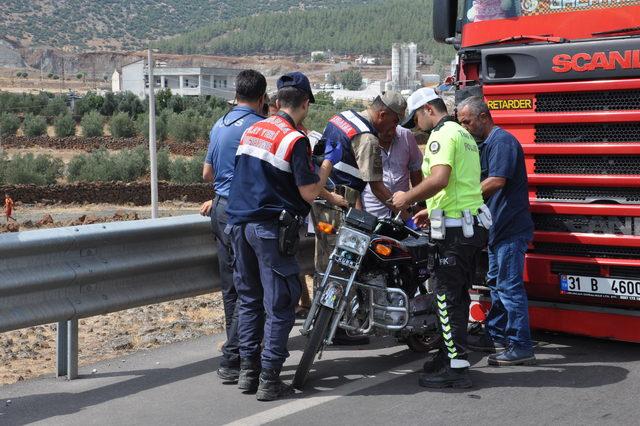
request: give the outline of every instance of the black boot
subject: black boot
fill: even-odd
[[[435,354],[429,354],[423,366],[423,372],[430,374],[438,372],[442,370],[447,366],[448,360],[446,354],[442,350],[438,350]]]
[[[260,374],[261,370],[260,363],[258,360],[248,359],[242,359],[241,361],[238,382],[238,388],[246,392],[255,392],[258,388]]]
[[[472,383],[469,377],[468,368],[452,368],[446,367],[440,372],[432,374],[421,374],[419,378],[419,385],[423,387],[432,388],[468,388],[472,387]]]
[[[262,370],[259,379],[259,385],[256,394],[256,399],[260,401],[272,401],[284,396],[295,393],[293,389],[290,385],[285,384],[279,377],[281,371],[274,369],[265,369]]]
[[[220,366],[217,370],[217,374],[220,379],[222,379],[223,383],[237,383],[239,376],[239,367],[234,367]]]

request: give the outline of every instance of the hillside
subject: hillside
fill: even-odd
[[[149,41],[180,34],[189,29],[198,28],[208,24],[268,11],[309,10],[364,3],[357,0],[163,0],[28,0],[1,0],[0,5],[0,36],[23,47],[41,46],[87,48],[119,48],[130,49],[142,47]],[[368,0],[370,4],[383,0]]]
[[[239,55],[257,53],[286,54],[305,54],[312,51],[330,49],[337,54],[390,54],[392,42],[417,42],[420,51],[433,54],[436,59],[447,63],[454,54],[453,48],[435,42],[432,38],[432,0],[397,0],[381,3],[367,4],[342,8],[328,8],[316,10],[299,10],[266,14],[228,21],[223,24],[211,24],[196,30],[156,44],[162,51],[177,53],[197,53]]]

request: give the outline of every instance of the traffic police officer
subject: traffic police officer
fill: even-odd
[[[257,400],[274,400],[292,391],[279,378],[281,368],[288,354],[287,341],[295,320],[295,308],[301,293],[298,262],[294,258],[299,226],[310,209],[310,203],[321,193],[330,172],[330,159],[325,159],[316,174],[311,158],[311,149],[307,137],[296,128],[306,116],[314,99],[309,81],[303,73],[295,72],[283,76],[277,81],[279,110],[277,114],[253,125],[244,133],[237,151],[234,178],[232,182],[227,210],[229,221],[226,232],[230,234],[235,255],[234,281],[239,297],[239,335],[241,364],[238,384],[240,389],[250,392],[256,391]],[[261,351],[263,336],[265,348]],[[264,327],[261,320],[265,314]]]
[[[237,330],[237,315],[236,304],[238,296],[233,283],[233,253],[229,236],[224,233],[227,222],[226,210],[230,188],[234,173],[235,156],[242,134],[248,127],[265,118],[259,114],[265,102],[267,82],[262,74],[254,70],[242,70],[236,78],[236,95],[237,105],[216,122],[210,131],[210,143],[203,167],[203,181],[213,183],[215,197],[201,207],[201,214],[211,215],[211,224],[213,232],[216,237],[219,268],[225,315],[225,324],[227,339],[222,348],[223,358],[217,372],[218,376],[224,381],[235,382],[238,378],[240,363]]]
[[[427,208],[414,216],[414,222],[423,226],[430,220],[432,238],[438,249],[440,260],[432,278],[438,315],[443,337],[443,345],[437,357],[424,365],[427,373],[420,376],[419,385],[426,387],[470,387],[466,346],[470,297],[468,291],[474,281],[476,261],[487,241],[487,230],[490,225],[490,214],[483,202],[480,183],[480,165],[478,148],[472,136],[449,116],[443,100],[430,88],[422,88],[412,94],[408,100],[409,115],[403,126],[413,128],[416,124],[420,129],[431,132],[424,155],[423,168],[425,180],[407,192],[396,192],[393,196],[393,203],[396,208],[404,208],[414,202],[427,199]]]

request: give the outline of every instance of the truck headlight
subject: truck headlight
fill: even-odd
[[[336,246],[341,249],[347,250],[362,256],[366,253],[371,238],[367,235],[343,226],[339,231]]]

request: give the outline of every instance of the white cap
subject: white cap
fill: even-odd
[[[402,126],[407,128],[411,128],[415,127],[414,118],[415,113],[419,108],[423,106],[429,102],[434,100],[440,98],[432,88],[428,88],[424,87],[417,90],[408,98],[407,103],[408,113],[405,120],[402,124]]]

